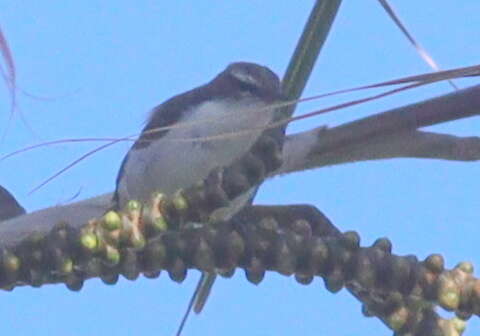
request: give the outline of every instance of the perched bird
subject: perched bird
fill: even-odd
[[[275,109],[266,107],[282,99],[279,77],[266,67],[251,63],[239,62],[230,64],[227,68],[206,84],[172,98],[153,109],[139,138],[129,151],[123,161],[117,177],[117,186],[114,196],[114,201],[118,208],[123,208],[129,200],[149,201],[153,192],[161,192],[166,195],[172,195],[179,190],[187,188],[205,179],[213,169],[229,166],[236,159],[247,153],[263,132],[262,127],[271,123],[275,116]],[[228,220],[246,205],[251,203],[256,190],[253,186],[250,190],[232,200],[228,207],[219,212],[215,220]],[[195,295],[198,299],[195,305],[194,312],[200,313],[215,278],[214,274],[203,274]]]
[[[25,209],[21,206],[10,192],[1,186],[0,187],[0,221],[12,218],[20,215],[25,214]]]

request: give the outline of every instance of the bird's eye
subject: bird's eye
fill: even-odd
[[[257,85],[250,83],[252,82],[247,82],[239,81],[238,84],[241,91],[250,92],[255,92],[259,90],[259,88]]]

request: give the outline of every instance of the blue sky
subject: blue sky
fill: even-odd
[[[30,130],[16,117],[0,150],[3,154],[34,143],[63,138],[124,136],[140,130],[150,108],[171,96],[206,82],[232,61],[244,60],[265,64],[282,75],[314,1],[196,1],[182,2],[160,1],[116,1],[114,5],[99,1],[25,2],[6,0],[0,3],[0,23],[14,54],[20,87],[32,94],[51,99],[41,100],[19,95],[19,105]],[[256,202],[272,204],[311,203],[320,208],[341,230],[359,230],[364,246],[385,235],[391,239],[397,254],[417,254],[421,259],[431,253],[443,253],[450,268],[463,259],[479,265],[477,232],[480,221],[478,191],[480,187],[479,164],[407,159],[344,165],[277,178],[263,185]],[[0,293],[1,333],[16,335],[93,335],[105,333],[119,335],[173,335],[198,278],[198,272],[192,272],[182,285],[174,284],[165,273],[157,280],[121,281],[111,288],[96,280],[88,281],[80,293],[69,292],[63,285],[45,287],[41,289],[19,288],[10,293]],[[218,282],[203,314],[190,320],[183,335],[319,335],[391,335],[379,320],[363,318],[359,305],[346,291],[333,295],[327,292],[319,278],[309,286],[299,285],[291,278],[269,273],[258,287],[247,282],[241,270],[234,278]],[[375,1],[344,1],[326,46],[319,59],[304,96],[430,71]],[[91,148],[95,144],[68,144],[33,150],[0,163],[0,183],[12,191],[29,211],[64,202],[79,192],[81,199],[112,190],[117,169],[130,144],[125,143],[89,158],[32,195],[27,193],[46,178]],[[391,1],[405,23],[445,69],[476,64],[480,52],[477,14],[480,10],[479,1],[443,2],[425,0],[421,2]],[[448,92],[452,89],[443,83],[353,108],[310,119],[291,125],[290,132],[303,130],[324,124],[334,125],[369,114]],[[473,118],[430,128],[459,135],[478,135],[480,119]],[[2,130],[8,118],[9,104],[7,90],[0,90],[0,123]],[[300,105],[299,113],[321,108],[347,96]],[[480,324],[474,317],[469,324],[466,335],[479,334]],[[463,88],[479,80],[462,80],[457,83]]]

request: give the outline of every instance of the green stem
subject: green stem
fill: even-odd
[[[283,79],[282,80],[283,89],[287,99],[292,100],[298,99],[301,95],[304,89],[318,57],[320,51],[327,37],[341,2],[341,0],[317,0],[305,26],[294,53],[291,58]],[[294,112],[296,105],[291,105],[281,111],[282,117],[290,117]]]

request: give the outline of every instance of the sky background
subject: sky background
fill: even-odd
[[[279,74],[283,74],[314,1],[114,1],[44,1],[40,2],[4,0],[0,4],[0,25],[9,42],[17,67],[19,87],[29,93],[50,99],[41,101],[19,94],[19,107],[31,131],[16,116],[0,149],[0,156],[28,145],[54,139],[87,137],[119,137],[138,132],[151,108],[173,95],[207,82],[230,62],[243,60],[265,64]],[[342,230],[357,230],[362,236],[362,245],[369,245],[378,237],[389,236],[397,254],[415,254],[421,259],[432,253],[443,253],[450,268],[460,261],[469,260],[480,266],[478,247],[480,164],[405,159],[343,165],[277,178],[264,184],[256,199],[256,203],[273,204],[309,203],[316,205]],[[46,286],[41,289],[22,288],[0,294],[0,333],[8,335],[173,335],[200,274],[193,270],[180,286],[163,273],[158,280],[139,279],[133,282],[122,279],[116,286],[106,286],[99,280],[89,280],[79,293],[70,292],[62,285]],[[359,303],[345,290],[334,295],[326,291],[320,278],[308,286],[299,285],[291,278],[268,273],[260,286],[249,284],[240,269],[232,279],[218,281],[203,314],[190,319],[183,335],[391,335],[390,331],[378,320],[361,316]],[[304,96],[427,72],[428,68],[375,1],[345,1],[307,87]],[[89,158],[32,195],[28,194],[35,186],[96,145],[90,143],[52,146],[27,152],[0,163],[0,184],[8,188],[29,211],[67,202],[76,194],[81,199],[113,190],[115,176],[122,158],[131,144],[123,143]],[[401,18],[444,69],[477,64],[480,52],[478,15],[480,4],[477,0],[445,1],[391,1]],[[335,125],[363,116],[449,92],[452,88],[442,83],[364,105],[295,123],[289,129],[292,133],[325,124]],[[458,135],[479,135],[479,117],[429,128]],[[297,113],[303,113],[358,96],[350,95],[300,105]],[[0,130],[5,129],[10,103],[7,89],[0,86]],[[473,317],[465,335],[477,335],[480,331],[480,322]],[[478,79],[457,81],[461,88],[478,83]]]

